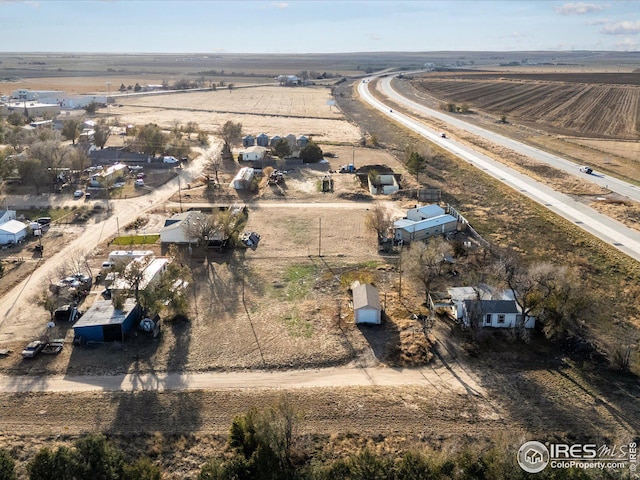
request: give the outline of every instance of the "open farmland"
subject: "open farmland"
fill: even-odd
[[[578,76],[553,74],[548,77],[540,74],[533,76],[524,75],[512,76],[449,74],[431,74],[413,82],[416,87],[444,101],[453,102],[457,104],[468,103],[471,109],[479,109],[498,116],[505,114],[509,120],[561,134],[602,138],[636,139],[639,133],[640,88],[637,84],[640,79],[640,74],[628,74],[629,83],[603,84],[610,76],[582,74]]]
[[[303,134],[313,136],[316,142],[343,142],[350,143],[358,141],[361,136],[360,129],[348,122],[338,108],[327,105],[327,101],[331,99],[331,91],[326,87],[303,87],[291,88],[275,86],[264,86],[230,90],[204,91],[136,97],[121,97],[116,100],[124,107],[111,109],[111,114],[118,116],[120,123],[134,123],[138,124],[153,123],[171,129],[176,121],[195,121],[201,129],[213,132],[218,130],[227,120],[243,123],[243,132],[257,134],[263,132],[270,135]]]

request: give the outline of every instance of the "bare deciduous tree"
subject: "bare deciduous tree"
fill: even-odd
[[[516,328],[523,331],[528,318],[533,312],[540,311],[543,307],[559,289],[564,273],[563,269],[546,262],[534,264],[528,267],[524,265],[514,252],[504,252],[498,260],[498,272],[508,289],[512,291],[514,298],[520,309],[520,319]]]
[[[238,122],[228,121],[221,127],[218,133],[228,148],[232,147],[240,142],[242,138],[242,124]]]
[[[403,265],[406,265],[405,270],[412,279],[419,282],[423,286],[425,293],[425,301],[428,301],[428,296],[432,285],[435,279],[442,275],[443,271],[443,261],[445,256],[451,254],[451,247],[447,241],[441,237],[432,237],[427,243],[419,242],[412,243],[410,247],[403,252]]]
[[[380,204],[376,204],[372,209],[370,209],[365,218],[365,226],[370,230],[376,232],[378,240],[378,243],[382,243],[387,237],[389,231],[393,224],[390,213],[387,208],[386,208]]]

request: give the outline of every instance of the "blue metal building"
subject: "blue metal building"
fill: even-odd
[[[125,302],[122,310],[116,310],[110,300],[96,301],[74,326],[74,333],[76,338],[82,337],[82,342],[91,341],[101,342],[120,341],[124,341],[125,335],[130,331],[136,327],[141,318],[140,307],[133,298],[127,298]]]

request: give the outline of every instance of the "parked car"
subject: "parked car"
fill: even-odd
[[[48,225],[50,224],[52,220],[51,217],[41,217],[37,219],[35,221],[41,225]]]
[[[22,352],[23,358],[34,358],[37,354],[41,352],[46,345],[45,343],[39,340],[37,340],[29,343]]]
[[[85,195],[85,200],[88,199],[90,199],[91,195],[91,193],[90,192],[86,192]]]
[[[136,187],[140,187],[145,185],[144,182],[144,180],[140,178],[139,178],[135,180],[134,184]]]
[[[74,193],[74,197],[76,198],[80,198],[84,196],[84,191],[80,190],[76,190]]]
[[[591,174],[593,173],[593,169],[591,167],[585,166],[581,166],[580,169],[580,171],[587,174]]]
[[[102,263],[102,268],[105,269],[111,269],[114,265],[114,263],[110,261],[106,261]]]

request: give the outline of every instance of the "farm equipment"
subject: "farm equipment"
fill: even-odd
[[[269,175],[268,182],[270,184],[277,185],[283,183],[284,181],[284,172],[283,172],[279,170],[275,170]]]

